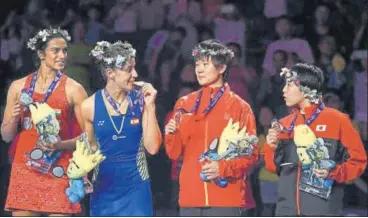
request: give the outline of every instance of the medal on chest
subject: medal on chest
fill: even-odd
[[[112,140],[117,141],[115,140],[124,139],[127,137],[125,135],[121,135],[124,126],[126,115],[123,115],[121,111],[120,112],[121,104],[116,103],[106,89],[103,90],[103,91],[105,98],[110,105],[114,110],[115,112],[123,117],[119,129],[116,125],[109,111],[107,110],[108,115],[112,125],[115,131],[115,134],[112,135]]]

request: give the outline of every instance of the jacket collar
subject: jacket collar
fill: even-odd
[[[301,114],[305,115],[306,118],[309,118],[321,103],[319,104],[312,104],[311,106],[304,108],[304,110],[299,109],[301,108],[295,108],[292,110],[292,114],[293,113],[297,115]]]

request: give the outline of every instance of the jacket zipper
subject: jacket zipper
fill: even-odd
[[[208,130],[208,120],[206,120],[205,127],[205,140],[204,149],[205,153],[207,151],[208,143],[208,138],[207,140],[208,136],[207,134]],[[205,199],[205,206],[208,207],[209,205],[208,195],[208,191],[207,182],[204,182]]]
[[[296,192],[296,198],[297,212],[299,217],[301,213],[300,208],[300,201],[299,190],[300,174],[301,170],[300,165],[300,163],[298,163],[297,172],[297,177]]]
[[[300,195],[299,186],[300,180],[301,168],[301,164],[302,163],[298,162],[297,172],[297,176],[296,193],[296,198],[297,212],[299,217],[301,213],[300,206]],[[305,118],[306,120],[305,114],[302,113],[303,123],[305,123]]]

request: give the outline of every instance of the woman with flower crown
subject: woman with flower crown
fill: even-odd
[[[315,65],[304,63],[298,63],[289,68],[282,68],[280,76],[286,81],[282,91],[286,106],[293,108],[292,113],[278,121],[273,121],[266,137],[266,142],[263,146],[261,153],[265,161],[265,166],[267,170],[279,176],[278,189],[275,216],[344,216],[343,209],[344,187],[347,182],[353,181],[364,173],[367,163],[367,156],[360,136],[353,126],[348,115],[325,105],[322,99],[322,92],[325,80],[323,71]]]
[[[5,209],[12,211],[12,216],[39,216],[43,215],[62,216],[81,212],[80,204],[71,204],[64,193],[69,184],[69,179],[62,173],[66,168],[75,146],[76,139],[73,139],[70,129],[75,123],[75,135],[79,134],[79,125],[73,121],[78,120],[82,124],[80,105],[87,97],[86,92],[82,86],[62,73],[65,67],[67,58],[67,42],[71,39],[66,30],[50,28],[39,31],[28,43],[28,48],[34,51],[38,61],[38,70],[21,79],[14,81],[9,88],[3,122],[1,126],[1,133],[4,141],[9,142],[16,138],[18,123],[20,122],[22,129],[15,141],[16,151],[12,166],[11,175]],[[53,144],[38,143],[40,137],[32,121],[30,111],[20,102],[24,95],[28,96],[28,101],[33,102],[47,103],[52,108],[58,112],[57,118],[60,124],[59,136]],[[41,162],[45,159],[35,160],[31,153],[36,150],[40,152],[42,157],[50,157],[54,154],[61,155],[54,159],[54,163],[62,170],[57,174],[47,168],[49,163]]]
[[[105,88],[97,92],[82,103],[84,127],[90,140],[92,150],[99,148],[106,158],[95,171],[93,192],[91,195],[90,216],[153,216],[152,200],[145,151],[151,154],[157,153],[162,140],[156,116],[155,103],[157,92],[150,83],[136,82],[138,75],[135,69],[136,65],[135,59],[136,51],[129,43],[117,42],[112,44],[101,40],[90,53],[107,82]]]
[[[239,142],[228,143],[230,139],[244,137],[245,133],[254,139],[256,134],[255,118],[250,105],[232,92],[227,82],[229,64],[234,56],[233,52],[219,41],[211,39],[201,42],[195,46],[192,53],[195,63],[195,72],[198,82],[201,86],[200,90],[191,93],[178,99],[174,108],[174,115],[165,126],[165,147],[169,158],[175,161],[182,155],[183,161],[179,181],[180,185],[179,202],[181,216],[240,216],[243,208],[251,208],[254,202],[246,175],[258,159],[258,145],[252,141],[253,151],[246,154],[240,153],[241,147]],[[212,159],[207,156],[201,158],[209,152],[217,153],[221,156],[228,151],[232,151],[231,147],[238,148],[231,157]],[[217,183],[221,179],[229,182],[224,185]],[[228,134],[230,128],[232,133]]]

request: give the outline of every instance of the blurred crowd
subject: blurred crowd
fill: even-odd
[[[191,52],[193,46],[200,41],[211,38],[215,38],[227,44],[233,51],[235,55],[231,65],[228,81],[232,90],[250,104],[257,118],[258,134],[262,143],[269,128],[271,119],[280,118],[288,114],[290,109],[285,106],[282,96],[283,81],[279,75],[281,69],[299,62],[313,63],[322,68],[326,78],[325,91],[323,97],[326,105],[342,111],[350,115],[365,144],[367,150],[367,97],[368,2],[364,0],[198,0],[28,0],[24,7],[12,9],[0,27],[0,100],[1,120],[6,101],[6,93],[11,82],[35,70],[32,54],[26,46],[26,42],[37,30],[51,26],[58,26],[69,31],[72,40],[68,48],[68,60],[66,74],[83,85],[90,95],[104,86],[103,78],[93,66],[89,54],[94,44],[99,40],[114,41],[120,40],[132,43],[137,50],[137,70],[141,80],[152,82],[159,93],[157,104],[159,122],[162,128],[177,98],[198,89]],[[163,146],[158,155],[149,157],[150,174],[156,209],[175,209],[177,200],[177,176],[181,163],[173,163],[167,158]],[[261,159],[250,173],[253,187],[253,194],[257,204],[256,214],[271,216],[276,198],[277,177],[265,171],[263,162]],[[366,197],[368,176],[367,170],[358,182],[353,182],[346,187],[345,207],[360,207],[367,208],[368,204]],[[10,164],[7,157],[7,146],[2,142],[0,157],[1,173],[0,208],[5,198]]]

